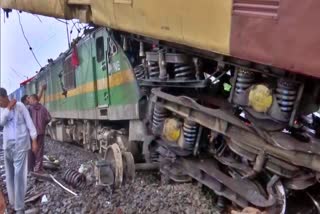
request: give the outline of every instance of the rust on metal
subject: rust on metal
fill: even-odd
[[[105,150],[105,154],[104,159],[110,163],[114,176],[114,186],[115,188],[119,188],[121,186],[123,179],[123,160],[120,148],[118,145],[119,144],[111,144],[113,145],[108,146],[106,152]]]

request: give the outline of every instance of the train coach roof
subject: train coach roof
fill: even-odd
[[[24,86],[25,85],[34,79],[36,75],[20,83],[20,86]]]

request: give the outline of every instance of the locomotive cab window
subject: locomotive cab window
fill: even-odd
[[[71,55],[65,59],[63,66],[64,72],[64,88],[67,90],[72,89],[76,87],[75,70],[76,69],[72,66]]]
[[[105,57],[104,52],[104,39],[102,36],[96,39],[96,56],[97,62],[99,62],[103,61],[104,57]]]

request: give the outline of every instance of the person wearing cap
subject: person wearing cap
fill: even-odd
[[[1,109],[0,124],[3,128],[3,140],[4,158],[6,177],[6,184],[10,205],[15,209],[16,213],[24,213],[25,204],[24,200],[26,192],[27,182],[28,156],[28,152],[32,147],[32,151],[36,153],[38,149],[37,140],[37,132],[29,113],[25,105],[15,100],[16,99],[9,100],[7,92],[4,88],[0,88],[0,105]],[[32,145],[30,142],[30,137],[32,141]]]

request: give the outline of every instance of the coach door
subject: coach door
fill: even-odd
[[[110,103],[110,97],[108,88],[108,68],[107,59],[108,37],[107,33],[105,29],[101,29],[94,34],[94,49],[93,47],[94,52],[93,55],[94,55],[93,59],[94,63],[93,63],[95,73],[96,85],[95,83],[96,89],[96,96],[98,107],[100,110],[100,116],[107,116],[107,109]]]

